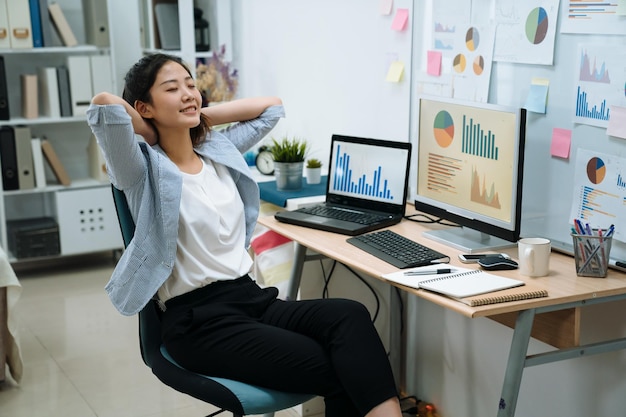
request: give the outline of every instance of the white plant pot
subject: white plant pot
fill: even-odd
[[[319,184],[321,181],[321,168],[306,168],[306,174],[307,184]]]

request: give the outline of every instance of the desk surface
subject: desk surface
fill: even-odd
[[[383,274],[398,271],[395,267],[361,250],[346,242],[348,236],[281,223],[270,216],[259,218],[259,223],[289,238],[314,251],[348,265],[366,274],[399,287],[408,292],[469,317],[486,317],[536,308],[626,293],[626,274],[610,269],[606,278],[578,277],[575,272],[574,259],[570,256],[555,252],[551,254],[549,275],[541,278],[531,278],[523,276],[517,270],[495,271],[493,273],[531,283],[548,291],[549,297],[472,307],[446,297],[424,290],[420,290],[396,284],[383,278]],[[458,260],[459,250],[423,237],[422,232],[428,230],[429,225],[404,220],[399,224],[388,228],[394,231],[450,256],[452,265],[469,267]],[[517,247],[501,251],[507,253],[517,260]],[[413,206],[409,204],[407,214],[415,213]]]

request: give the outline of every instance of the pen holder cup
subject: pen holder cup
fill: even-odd
[[[572,234],[577,276],[594,277],[606,277],[608,268],[610,251],[612,242],[612,236],[608,237],[589,235]]]

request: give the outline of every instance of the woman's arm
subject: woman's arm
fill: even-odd
[[[122,105],[130,116],[132,121],[133,128],[136,134],[141,135],[149,145],[154,145],[157,141],[156,133],[150,123],[146,122],[132,106],[120,97],[110,93],[104,92],[96,94],[92,99],[92,104],[101,105],[118,104]]]
[[[206,107],[202,109],[203,114],[208,116],[212,125],[217,125],[254,119],[260,115],[269,107],[282,104],[282,100],[277,97],[257,97],[253,98],[248,98],[240,99],[210,107]]]

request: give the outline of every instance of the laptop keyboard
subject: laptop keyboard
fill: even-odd
[[[449,257],[428,247],[407,238],[390,230],[382,230],[352,237],[347,239],[347,242],[382,260],[387,262],[401,269],[429,265],[436,263],[445,263],[450,261]]]
[[[380,215],[372,213],[362,212],[324,206],[312,206],[310,207],[305,207],[298,209],[299,212],[346,221],[365,225],[372,224],[388,219],[389,216]]]

